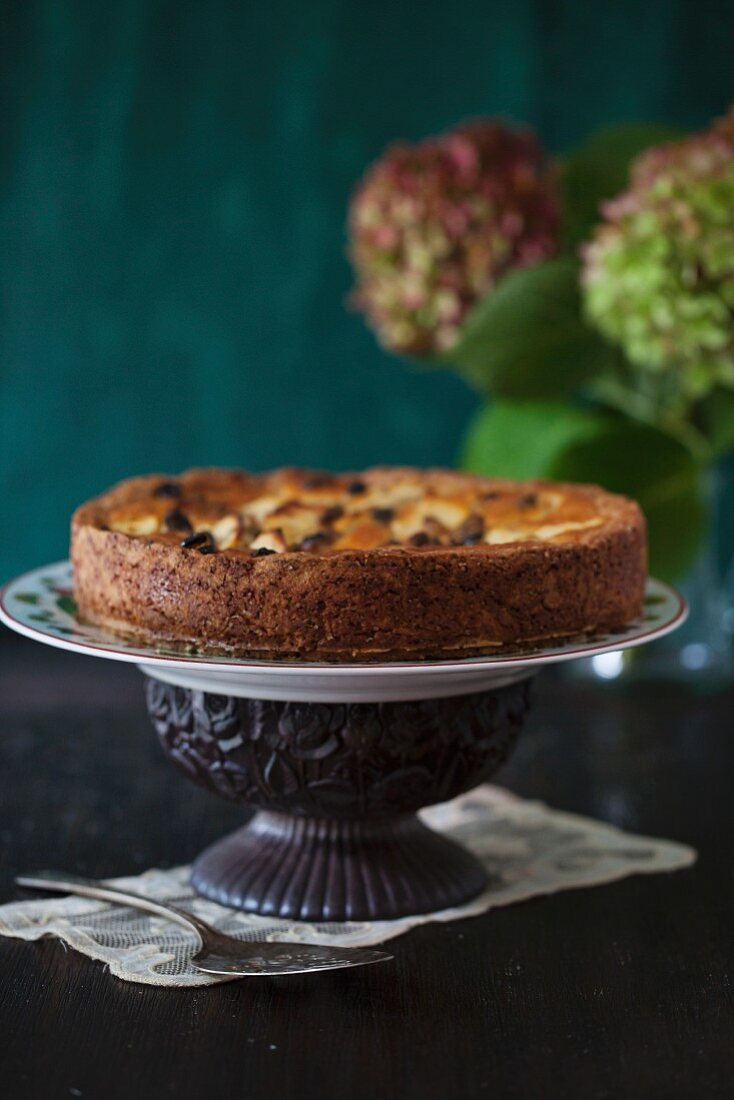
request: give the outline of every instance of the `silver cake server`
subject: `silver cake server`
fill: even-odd
[[[159,902],[148,897],[114,887],[102,881],[89,879],[68,873],[43,870],[32,874],[18,876],[14,881],[21,887],[72,894],[122,904],[160,916],[180,924],[195,932],[201,942],[201,948],[189,959],[194,968],[208,974],[223,976],[275,976],[352,967],[390,960],[393,956],[385,952],[368,948],[346,948],[285,942],[245,942],[219,932],[200,918],[173,905]]]

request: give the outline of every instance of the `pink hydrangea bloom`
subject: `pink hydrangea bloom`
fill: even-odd
[[[415,355],[441,355],[455,344],[467,314],[477,302],[488,294],[507,271],[539,263],[556,252],[560,226],[560,209],[555,172],[543,154],[533,133],[525,129],[514,129],[496,120],[479,120],[418,144],[396,143],[369,169],[356,191],[350,209],[350,254],[356,274],[355,305],[365,313],[384,347]]]

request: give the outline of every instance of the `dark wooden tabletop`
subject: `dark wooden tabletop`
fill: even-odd
[[[701,853],[695,868],[673,874],[640,877],[501,909],[471,921],[420,928],[392,943],[396,962],[376,968],[277,980],[251,979],[212,988],[177,991],[121,983],[96,963],[49,941],[29,944],[0,939],[0,1088],[7,1099],[166,1097],[197,1098],[449,1100],[478,1097],[697,1098],[731,1097],[734,1090],[734,731],[731,726],[734,691],[708,695],[665,684],[617,688],[562,682],[547,676],[539,682],[534,714],[514,759],[499,779],[513,790],[638,831],[692,842]],[[140,674],[132,667],[69,655],[17,640],[4,631],[0,644],[1,900],[14,898],[13,873],[54,865],[95,876],[111,876],[184,861],[241,820],[241,812],[190,786],[165,762],[144,711]]]

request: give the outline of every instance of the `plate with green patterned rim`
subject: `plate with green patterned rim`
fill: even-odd
[[[620,631],[591,638],[580,638],[522,653],[454,659],[404,662],[336,664],[289,661],[277,662],[183,652],[163,646],[145,646],[81,621],[74,603],[71,564],[65,561],[31,571],[10,582],[0,592],[0,621],[24,636],[68,651],[139,664],[150,675],[181,686],[248,697],[330,702],[428,698],[490,689],[531,675],[544,665],[569,661],[644,644],[675,630],[686,618],[688,605],[676,589],[658,580],[648,579],[643,616]]]

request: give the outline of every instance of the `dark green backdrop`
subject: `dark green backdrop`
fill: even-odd
[[[242,464],[256,469],[286,462],[349,467],[374,462],[451,463],[474,398],[450,375],[416,373],[381,353],[360,320],[343,308],[351,277],[344,256],[344,213],[351,187],[365,164],[393,137],[417,138],[472,114],[497,113],[535,124],[550,147],[559,152],[602,122],[649,118],[698,127],[734,98],[731,53],[734,5],[720,0],[595,3],[590,0],[301,0],[168,2],[145,0],[1,0],[0,71],[3,84],[1,173],[0,484],[4,514],[0,542],[0,577],[65,555],[67,518],[76,503],[124,475],[154,469],[174,471],[188,464]]]

